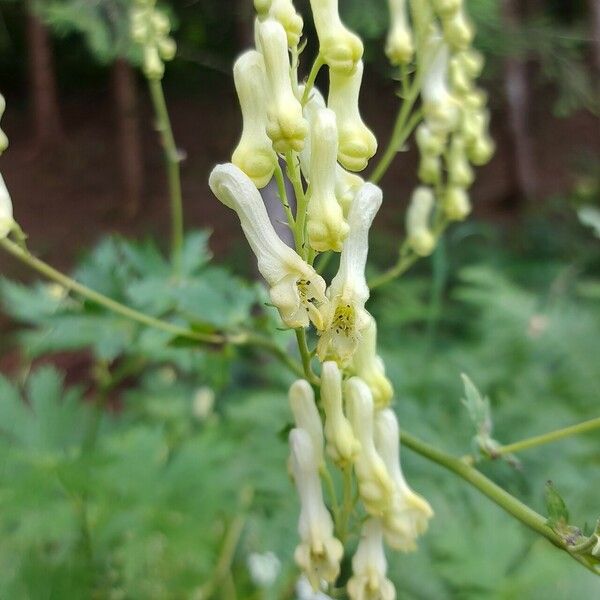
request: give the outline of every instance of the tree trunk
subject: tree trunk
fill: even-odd
[[[595,72],[596,72],[596,77],[600,80],[600,0],[588,0],[590,16],[590,28],[592,43],[592,49]],[[597,80],[598,84],[597,88],[600,89],[600,81]]]
[[[511,170],[514,174],[514,192],[511,196],[511,208],[515,208],[524,200],[528,200],[536,196],[538,185],[535,164],[533,142],[529,128],[530,104],[530,94],[526,58],[518,56],[510,56],[505,59],[504,72],[504,82],[508,116],[508,123],[511,151]],[[507,30],[516,34],[520,31],[521,17],[517,0],[502,0],[503,16]]]
[[[135,75],[130,65],[123,59],[117,59],[113,66],[113,85],[118,141],[118,154],[125,213],[132,218],[139,212],[143,188],[143,153],[138,116],[137,95]]]
[[[31,1],[27,6],[27,35],[29,74],[32,102],[32,119],[38,148],[53,146],[61,142],[64,137],[64,131],[60,114],[52,48],[47,29],[41,20],[35,13]]]

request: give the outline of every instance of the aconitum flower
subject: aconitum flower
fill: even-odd
[[[364,49],[362,42],[359,37],[348,29],[341,21],[338,8],[338,0],[311,0],[310,2],[320,46],[319,52],[325,63],[330,67],[331,71],[347,75],[353,73],[363,54]]]
[[[375,419],[375,443],[378,454],[383,460],[388,471],[393,479],[394,485],[393,501],[391,507],[385,514],[382,521],[384,525],[384,533],[386,540],[391,547],[406,552],[416,550],[416,538],[427,530],[429,519],[433,516],[433,512],[428,502],[409,487],[405,479],[400,466],[400,432],[396,414],[390,409],[386,409],[377,413]]]
[[[324,464],[323,452],[324,440],[323,428],[320,416],[315,401],[314,391],[308,381],[300,379],[293,383],[290,387],[288,396],[296,427],[304,430],[310,435],[314,452],[319,467]]]
[[[300,500],[301,508],[298,529],[301,541],[295,552],[295,560],[315,590],[319,589],[322,580],[332,584],[337,579],[340,569],[340,562],[343,555],[343,547],[340,541],[334,537],[334,523],[324,503],[319,476],[319,466],[317,457],[309,434],[302,429],[296,428],[290,432],[289,440],[291,451],[291,469]]]
[[[292,150],[298,152],[302,150],[308,129],[308,125],[302,114],[302,106],[294,94],[292,87],[286,33],[282,25],[276,20],[270,18],[256,24],[257,38],[259,49],[263,56],[267,73],[269,102],[267,108],[267,133],[273,142],[274,147],[277,152],[282,153]]]
[[[260,194],[250,179],[237,167],[230,163],[216,166],[211,173],[209,180],[210,188],[219,200],[237,213],[244,233],[252,250],[257,258],[258,269],[269,285],[271,301],[278,310],[284,323],[291,328],[306,327],[311,320],[319,330],[324,325],[320,309],[324,309],[328,301],[325,295],[325,282],[319,274],[278,237],[269,219]]]
[[[297,47],[302,34],[303,24],[303,18],[297,13],[291,0],[269,0],[268,3],[255,0],[255,8],[260,17],[270,17],[278,21],[283,27],[286,33],[288,46],[291,48]]]
[[[436,241],[430,227],[430,221],[435,202],[435,197],[432,189],[424,186],[419,186],[413,193],[409,206],[406,213],[406,220],[407,242],[415,253],[420,256],[427,256],[431,254],[435,247]]]
[[[371,392],[366,383],[357,377],[351,377],[344,386],[348,415],[356,437],[360,443],[361,447],[360,451],[354,462],[355,471],[358,482],[359,494],[367,512],[374,517],[382,517],[391,507],[395,486],[391,476],[382,458],[376,450],[374,439],[374,406]]]
[[[232,162],[252,179],[257,188],[265,187],[271,179],[277,162],[277,157],[266,131],[267,123],[267,88],[265,67],[262,55],[255,50],[249,50],[241,55],[233,65],[234,81],[239,100],[243,122],[241,138],[232,156]]]
[[[360,444],[355,436],[351,425],[344,413],[342,393],[342,375],[337,364],[331,360],[322,364],[321,383],[321,402],[325,415],[325,422],[324,431],[327,444],[326,449],[328,454],[339,467],[344,468],[352,464],[360,449]]]
[[[362,526],[360,540],[355,554],[352,560],[352,567],[353,573],[347,584],[348,593],[350,600],[395,600],[396,592],[392,582],[386,577],[387,571],[387,561],[385,555],[382,526],[379,520],[370,518]]]
[[[410,63],[414,53],[414,46],[412,33],[408,22],[408,18],[406,0],[388,0],[390,19],[390,28],[387,38],[385,52],[392,65],[396,66],[403,65]]]
[[[385,374],[385,366],[383,360],[377,354],[377,326],[374,318],[370,316],[369,325],[365,328],[353,357],[351,369],[353,373],[362,379],[370,388],[373,398],[374,404],[376,409],[380,409],[388,406],[393,396],[393,388],[391,383]]]
[[[359,97],[364,67],[363,62],[359,61],[354,72],[350,75],[331,71],[330,76],[330,85],[328,99],[328,107],[334,111],[337,118],[338,136],[339,140],[338,159],[342,166],[351,171],[361,171],[365,169],[369,160],[375,153],[377,149],[377,142],[373,133],[364,123],[360,114],[359,105]]]
[[[348,221],[350,231],[343,245],[338,272],[333,279],[327,293],[330,302],[322,308],[324,324],[317,348],[317,353],[321,361],[332,360],[344,365],[351,359],[363,331],[369,324],[369,314],[364,307],[369,295],[369,291],[365,277],[365,268],[368,251],[368,233],[373,220],[382,202],[382,192],[378,187],[370,183],[365,183],[358,191],[349,212]]]
[[[309,242],[312,248],[320,252],[332,250],[337,252],[341,251],[343,242],[350,228],[344,219],[342,208],[338,202],[335,194],[336,176],[336,160],[338,145],[338,131],[336,125],[336,117],[333,111],[324,108],[316,112],[311,120],[310,173],[309,200],[307,215],[307,230]]]

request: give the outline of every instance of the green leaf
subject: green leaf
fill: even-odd
[[[182,274],[186,277],[190,277],[194,275],[213,258],[208,245],[208,241],[212,232],[204,230],[202,231],[196,231],[186,234],[183,244],[182,251]]]
[[[482,396],[477,388],[468,376],[464,372],[461,376],[463,381],[465,396],[462,400],[474,425],[479,435],[487,435],[491,434],[493,426],[489,400],[487,397]]]
[[[544,496],[546,508],[548,515],[548,524],[552,529],[559,530],[564,528],[569,522],[569,513],[565,502],[554,485],[552,481],[547,481],[545,488],[545,492]]]

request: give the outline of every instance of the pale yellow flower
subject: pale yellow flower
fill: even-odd
[[[396,66],[410,63],[414,53],[414,47],[413,38],[408,19],[406,0],[388,0],[390,19],[390,27],[386,42],[385,52],[392,65]]]
[[[304,430],[310,435],[313,449],[320,468],[324,463],[323,453],[324,441],[324,436],[322,422],[315,401],[314,391],[308,381],[300,379],[293,383],[290,387],[288,396],[296,427]]]

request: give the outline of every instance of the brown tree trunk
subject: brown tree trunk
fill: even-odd
[[[600,89],[600,11],[600,0],[588,0],[590,17],[590,28],[592,44],[592,49],[594,65],[597,80],[597,88]]]
[[[29,75],[32,103],[32,119],[38,148],[57,145],[64,139],[64,131],[60,114],[52,48],[47,29],[39,17],[35,14],[31,1],[27,3],[27,35]]]
[[[123,59],[116,59],[113,68],[113,84],[118,140],[118,151],[121,180],[125,211],[127,215],[132,217],[136,215],[140,209],[143,186],[143,153],[138,116],[137,95],[135,75],[130,65]]]
[[[504,79],[508,125],[512,159],[511,170],[514,174],[514,191],[511,203],[513,208],[524,200],[536,197],[538,187],[533,142],[529,126],[530,108],[530,93],[526,58],[518,56],[510,56],[505,60],[504,71]],[[507,30],[517,34],[521,26],[521,17],[518,0],[502,0],[503,16]]]

